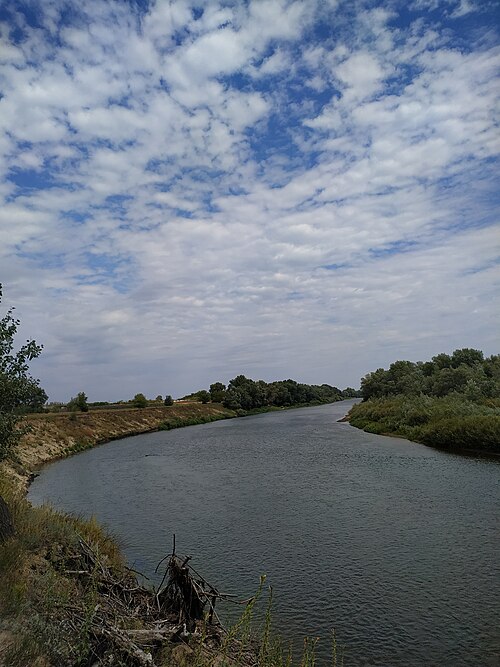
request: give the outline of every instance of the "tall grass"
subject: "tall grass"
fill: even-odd
[[[351,424],[366,431],[378,434],[396,434],[425,444],[443,448],[472,449],[494,452],[500,452],[500,408],[495,400],[480,402],[471,401],[459,394],[450,394],[441,398],[424,395],[414,396],[397,396],[386,398],[371,399],[353,406],[349,414],[349,420]]]

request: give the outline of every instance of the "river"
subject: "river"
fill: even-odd
[[[338,421],[354,401],[266,414],[126,438],[48,465],[30,487],[29,500],[36,505],[48,501],[57,508],[85,516],[94,515],[117,537],[130,564],[153,579],[156,563],[170,550],[175,532],[178,551],[194,555],[193,565],[221,590],[249,596],[256,590],[261,572],[274,589],[274,626],[286,639],[319,636],[319,663],[327,665],[332,627],[345,647],[345,667],[497,667],[500,663],[499,543],[500,461],[439,451],[401,439],[370,435]]]

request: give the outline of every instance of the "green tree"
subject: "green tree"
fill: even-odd
[[[88,412],[89,408],[88,403],[88,398],[84,392],[79,392],[76,397],[71,398],[71,399],[67,405],[67,408],[72,411]]]
[[[21,413],[27,411],[30,407],[43,405],[47,399],[47,395],[39,386],[39,380],[32,378],[29,374],[29,363],[40,355],[42,347],[33,340],[29,340],[14,353],[14,341],[20,321],[13,317],[13,309],[9,309],[0,322],[0,460],[5,459],[11,449],[22,433],[18,427],[18,423]],[[0,302],[2,295],[2,290],[0,284]]]
[[[47,401],[47,395],[39,386],[39,381],[29,376],[29,362],[38,357],[42,350],[42,346],[37,344],[32,340],[28,340],[18,351],[14,352],[14,339],[20,322],[13,317],[13,310],[9,309],[5,315],[0,319],[0,460],[6,459],[12,448],[24,431],[18,427],[18,422],[23,411],[28,411],[30,407],[42,405]],[[0,495],[0,544],[14,534],[14,526],[9,508],[4,499]],[[2,296],[2,287],[0,283],[0,303]]]
[[[144,408],[147,406],[148,402],[144,394],[143,393],[139,393],[134,396],[132,403],[133,402],[134,407],[140,408]]]
[[[470,348],[462,348],[454,351],[451,358],[451,365],[456,368],[463,364],[467,366],[473,367],[477,364],[482,364],[484,361],[484,356],[482,351],[476,349]]]
[[[200,390],[197,394],[198,399],[204,404],[206,404],[210,402],[211,398],[210,394],[208,391],[204,390]]]
[[[221,403],[224,399],[226,391],[226,388],[224,384],[220,382],[216,382],[212,384],[211,383],[209,391],[211,398],[212,402],[216,402]]]
[[[166,395],[164,400],[164,404],[165,406],[169,406],[173,405],[174,401],[171,395]]]

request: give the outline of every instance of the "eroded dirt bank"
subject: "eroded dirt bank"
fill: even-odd
[[[235,413],[218,404],[186,403],[166,407],[160,406],[141,409],[99,410],[82,413],[52,415],[48,414],[32,415],[26,418],[25,423],[29,430],[22,438],[14,450],[12,460],[2,462],[0,472],[4,472],[19,488],[25,490],[33,473],[42,465],[54,460],[108,441],[157,430],[165,423],[169,428],[233,417]]]

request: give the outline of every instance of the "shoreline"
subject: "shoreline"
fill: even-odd
[[[129,568],[117,541],[93,519],[83,519],[47,506],[34,506],[28,500],[27,491],[38,470],[48,464],[76,453],[126,437],[243,416],[253,416],[251,412],[240,415],[217,404],[192,403],[173,410],[171,406],[130,411],[107,411],[104,420],[102,414],[82,413],[75,415],[38,415],[30,420],[32,429],[24,435],[13,451],[13,460],[0,462],[0,492],[12,512],[15,532],[0,548],[0,667],[8,667],[13,650],[18,664],[52,665],[49,635],[54,646],[62,641],[70,659],[82,643],[92,652],[103,650],[109,656],[124,655],[128,666],[140,667],[183,667],[195,657],[198,667],[211,667],[215,664],[249,667],[255,663],[259,642],[266,646],[269,638],[265,635],[254,644],[238,624],[227,634],[218,621],[213,625],[200,620],[187,639],[179,639],[182,622],[168,618],[162,609],[157,609],[158,597],[156,591],[141,586],[134,571]],[[253,603],[242,613],[249,623]],[[70,627],[73,631],[61,634],[58,627]],[[103,618],[93,621],[98,609]],[[277,411],[272,409],[252,413],[258,414]],[[289,409],[316,406],[285,406]],[[90,619],[90,625],[82,624],[82,619]],[[43,617],[43,628],[36,624]],[[272,667],[266,660],[262,667]]]
[[[396,432],[391,432],[373,433],[373,432],[350,423],[349,413],[337,421],[340,423],[347,423],[351,426],[371,435],[380,436],[403,439],[409,442],[421,445],[444,453],[457,454],[465,456],[479,456],[482,458],[487,458],[500,459],[500,452],[494,452],[487,450],[471,448],[445,447],[441,447],[414,440]]]
[[[288,410],[331,405],[335,403],[321,403],[294,405],[278,407],[274,406],[259,408],[243,412],[231,410],[218,403],[201,403],[188,401],[168,406],[123,409],[115,410],[110,409],[76,413],[46,414],[36,413],[25,417],[21,423],[29,429],[21,438],[14,448],[11,457],[0,463],[0,475],[12,482],[15,488],[26,496],[30,484],[44,466],[89,449],[129,437],[189,426],[206,424],[221,420],[240,418]]]
[[[28,426],[28,430],[13,449],[12,456],[0,463],[0,474],[9,479],[15,487],[25,495],[31,481],[45,465],[89,449],[120,439],[163,430],[162,425],[175,422],[175,428],[204,423],[236,417],[236,413],[225,408],[219,404],[186,404],[175,406],[122,410],[91,411],[83,413],[47,415],[39,414],[24,419],[21,426]]]

